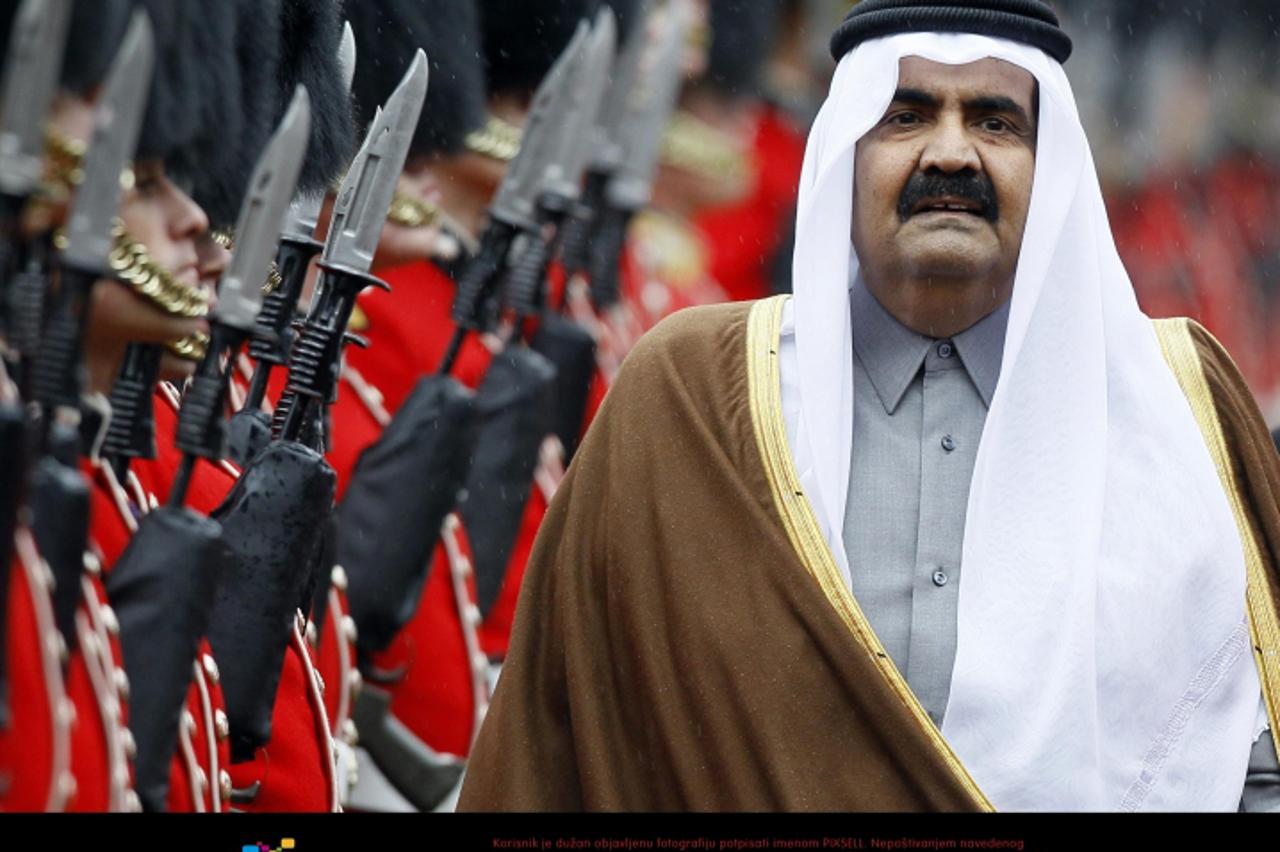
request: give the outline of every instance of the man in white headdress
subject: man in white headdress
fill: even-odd
[[[863,0],[832,39],[839,68],[810,136],[800,190],[792,297],[681,312],[646,336],[624,367],[548,514],[527,573],[510,655],[472,759],[460,806],[470,809],[1228,810],[1275,806],[1280,779],[1271,734],[1280,705],[1280,466],[1260,413],[1227,355],[1204,330],[1186,320],[1152,322],[1141,313],[1111,237],[1091,156],[1063,68],[1071,43],[1041,0]]]

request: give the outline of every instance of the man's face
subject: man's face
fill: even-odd
[[[945,65],[913,56],[901,59],[898,90],[883,118],[856,144],[852,239],[869,289],[892,315],[912,329],[933,337],[950,336],[972,325],[1009,299],[1025,224],[1034,173],[1036,136],[1035,81],[1030,72],[1002,60],[986,59],[964,65]]]
[[[208,240],[209,222],[203,210],[165,175],[162,164],[158,161],[135,164],[135,185],[125,193],[118,213],[129,236],[143,245],[154,264],[169,271],[177,281],[193,289],[208,289],[226,265],[226,254]],[[208,333],[206,320],[177,317],[166,313],[118,282],[105,283],[94,288],[86,348],[93,391],[109,392],[128,343],[171,343],[198,332]]]

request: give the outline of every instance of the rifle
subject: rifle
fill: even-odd
[[[296,441],[316,406],[330,402],[336,394],[339,367],[348,323],[358,295],[369,286],[390,289],[368,272],[421,109],[427,85],[426,55],[419,51],[403,80],[376,118],[339,192],[322,258],[316,297],[291,353],[286,391],[292,398],[280,421],[278,439]],[[377,210],[377,218],[368,211]]]
[[[9,58],[0,87],[0,337],[6,345],[5,357],[15,364],[19,353],[32,354],[38,340],[39,302],[35,310],[36,334],[30,332],[30,310],[23,312],[28,319],[20,324],[26,334],[15,334],[17,324],[11,318],[11,281],[25,254],[20,227],[21,213],[39,184],[43,169],[43,127],[56,90],[70,19],[70,0],[25,0],[15,14],[15,21],[9,44]],[[18,511],[22,503],[28,465],[26,417],[20,399],[8,392],[0,394],[0,731],[9,725],[7,690],[7,619],[9,576]],[[43,258],[43,241],[35,241],[34,258]],[[37,298],[43,298],[43,276],[35,280]],[[0,376],[7,386],[8,376]]]
[[[273,368],[287,365],[295,338],[294,329],[300,300],[310,264],[325,246],[314,237],[324,200],[322,192],[295,199],[286,214],[276,260],[279,282],[265,297],[249,347],[255,366],[244,405],[233,417],[229,429],[229,454],[238,464],[245,465],[265,447],[271,438],[271,422],[262,409]],[[343,28],[338,61],[348,93],[354,76],[356,58],[354,34],[348,21]]]
[[[309,104],[305,90],[300,86],[280,125],[256,165],[237,223],[238,242],[219,286],[219,302],[211,314],[211,340],[180,411],[176,443],[184,453],[182,469],[166,504],[148,513],[107,579],[107,590],[120,622],[120,639],[134,685],[130,700],[130,725],[137,747],[135,764],[136,788],[145,809],[162,810],[166,800],[170,762],[177,740],[177,728],[200,638],[211,629],[216,589],[221,593],[220,577],[234,570],[233,556],[224,540],[224,526],[183,506],[190,475],[198,459],[218,460],[223,450],[223,408],[228,378],[221,369],[251,332],[262,297],[262,287],[284,207],[296,184],[309,127]],[[231,708],[228,677],[223,685]]]
[[[219,589],[209,634],[216,655],[225,661],[223,683],[231,724],[233,759],[245,760],[270,739],[271,715],[293,615],[311,578],[336,489],[336,475],[316,450],[300,441],[303,425],[332,398],[348,318],[356,296],[373,279],[367,272],[425,95],[427,72],[425,57],[420,51],[394,94],[375,119],[340,189],[321,263],[322,274],[313,306],[293,348],[280,434],[255,456],[215,515],[222,524],[228,546],[233,550],[232,573]]]
[[[658,55],[652,71],[635,94],[620,125],[619,139],[625,147],[625,153],[605,183],[591,241],[592,249],[588,268],[592,300],[599,311],[613,306],[619,299],[619,264],[631,219],[650,202],[665,127],[675,107],[680,85],[680,58],[691,19],[691,11],[686,0],[676,0],[667,5],[666,27],[657,46]]]
[[[96,106],[92,139],[84,164],[84,179],[73,200],[64,242],[56,261],[57,289],[50,300],[48,321],[31,373],[31,390],[39,412],[37,438],[39,455],[31,474],[28,496],[33,532],[40,550],[55,575],[55,608],[60,629],[71,647],[74,639],[74,611],[79,598],[79,583],[88,532],[89,488],[77,466],[81,441],[82,340],[88,320],[89,296],[97,278],[110,277],[111,225],[121,197],[121,177],[136,145],[143,117],[154,54],[151,30],[144,13],[136,13],[124,42],[107,75],[103,93]]]

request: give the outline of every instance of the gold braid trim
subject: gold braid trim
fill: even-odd
[[[387,222],[409,228],[415,228],[431,226],[438,223],[440,216],[440,210],[436,205],[403,193],[397,190],[394,195],[387,214]]]
[[[191,335],[166,345],[166,349],[172,354],[181,359],[198,363],[204,358],[210,339],[208,335],[203,332],[196,332]]]
[[[282,279],[276,260],[271,260],[269,266],[266,280],[263,287],[264,295],[272,293],[281,283]],[[220,246],[229,251],[234,250],[234,235],[230,229],[215,229],[210,232],[211,239]]]
[[[494,115],[490,115],[484,128],[468,134],[464,141],[467,148],[474,152],[505,162],[511,161],[519,151],[522,139],[522,130],[517,127]]]
[[[749,170],[747,154],[731,136],[683,110],[673,115],[664,135],[662,157],[663,164],[712,179],[739,182],[745,179]]]
[[[204,292],[181,283],[151,259],[146,247],[129,236],[121,222],[117,219],[112,227],[113,248],[108,258],[110,267],[115,276],[138,294],[166,313],[175,316],[186,318],[204,317],[209,312],[209,298]]]
[[[44,136],[45,153],[44,162],[44,184],[41,188],[42,194],[51,199],[64,199],[84,180],[83,161],[88,146],[82,141],[49,129]]]

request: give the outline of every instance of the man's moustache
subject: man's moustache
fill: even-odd
[[[994,224],[999,218],[998,203],[994,186],[988,176],[971,170],[951,174],[915,172],[910,178],[901,193],[896,211],[901,221],[905,221],[912,216],[921,202],[931,198],[953,198],[968,201],[977,205],[976,214]]]

